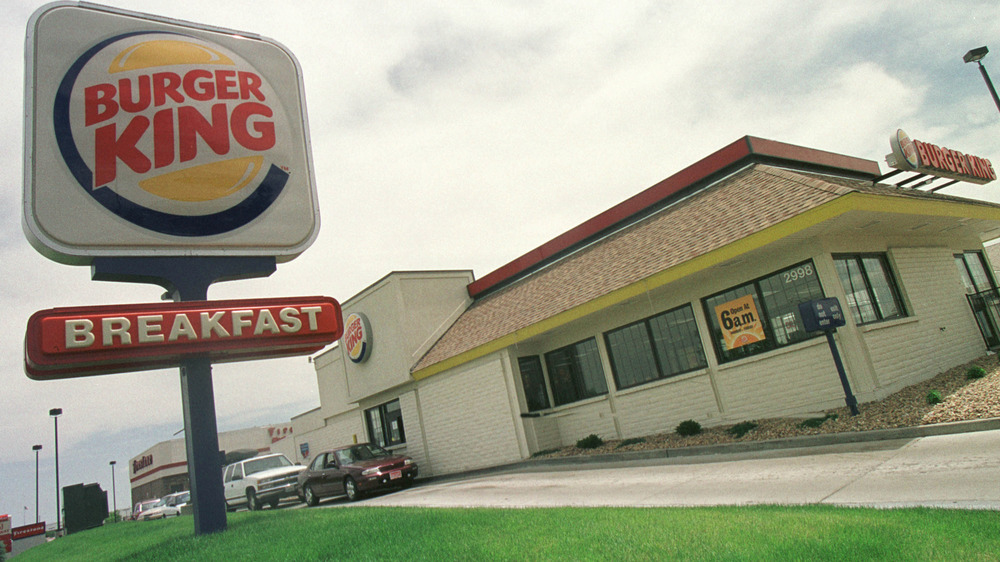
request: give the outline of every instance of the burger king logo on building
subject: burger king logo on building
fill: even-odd
[[[207,236],[235,230],[260,216],[280,195],[288,179],[289,162],[278,141],[289,137],[288,118],[274,102],[277,97],[273,88],[252,64],[217,44],[177,33],[126,33],[100,42],[77,59],[62,79],[54,105],[54,124],[62,158],[81,188],[108,211],[137,226],[163,234],[178,236]]]
[[[96,256],[203,255],[264,255],[286,260],[296,256],[315,240],[319,225],[300,70],[293,55],[277,43],[258,36],[100,6],[59,2],[40,7],[29,23],[27,35],[25,189],[24,222],[29,241],[50,258],[69,263],[87,263]]]
[[[349,359],[355,363],[361,363],[367,360],[371,353],[372,341],[372,334],[370,324],[367,317],[361,313],[353,313],[345,320],[344,331],[341,342]]]

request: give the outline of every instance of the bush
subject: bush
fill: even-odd
[[[758,424],[750,421],[746,421],[737,424],[729,428],[727,432],[738,439],[742,437],[754,429],[758,427]]]
[[[926,399],[927,404],[934,405],[942,402],[942,397],[939,391],[933,390],[927,394]]]
[[[577,448],[586,449],[593,449],[603,445],[604,442],[602,438],[595,434],[591,434],[584,438],[577,441],[576,446]]]
[[[983,367],[979,366],[971,366],[966,371],[966,378],[971,380],[972,379],[978,379],[982,378],[986,376],[986,371]]]
[[[687,420],[680,423],[675,429],[676,433],[682,436],[692,436],[702,433],[702,426],[697,422],[693,420]]]
[[[829,420],[836,420],[839,416],[836,414],[827,414],[823,417],[813,418],[806,419],[798,425],[803,428],[818,428],[824,423]]]
[[[616,447],[616,449],[636,444],[640,444],[645,442],[645,438],[630,438],[632,439],[627,439],[620,442]]]

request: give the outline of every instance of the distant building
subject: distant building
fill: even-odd
[[[131,486],[132,506],[142,501],[159,498],[168,494],[191,489],[188,473],[185,441],[182,437],[158,443],[130,460],[128,467]],[[285,452],[289,458],[293,458],[291,453],[292,441],[292,424],[287,423],[271,426],[251,428],[219,433],[220,459],[220,472],[225,463],[261,454],[273,452]],[[287,450],[277,450],[284,444]]]

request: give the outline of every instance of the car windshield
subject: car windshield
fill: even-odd
[[[245,462],[244,464],[245,476],[266,470],[285,467],[292,466],[291,462],[281,454],[276,456],[265,457],[258,459],[252,459]]]
[[[362,461],[391,456],[391,453],[377,445],[371,444],[361,444],[344,451],[349,455],[351,462]]]

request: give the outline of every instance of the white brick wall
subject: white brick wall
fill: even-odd
[[[618,438],[609,402],[605,399],[594,402],[586,403],[560,411],[552,415],[556,422],[562,445],[574,445],[579,440],[591,434],[595,434],[606,440]]]
[[[954,251],[946,248],[898,248],[890,251],[890,256],[907,298],[907,306],[913,320],[896,323],[889,322],[887,327],[873,326],[865,329],[864,338],[869,348],[876,378],[880,387],[878,394],[884,396],[900,388],[927,379],[946,369],[970,360],[985,353],[985,346],[965,296],[953,257]]]
[[[295,434],[296,462],[307,464],[319,453],[339,446],[353,443],[355,434],[359,441],[368,441],[362,421],[362,414],[360,410],[355,410],[327,419],[325,426],[315,430],[300,434]],[[309,457],[304,459],[298,451],[301,443],[309,443]]]
[[[497,354],[455,370],[453,374],[445,374],[430,378],[418,388],[418,392],[423,418],[428,457],[433,460],[427,465],[427,470],[421,469],[422,475],[443,474],[513,462],[521,459],[513,419],[518,413],[511,412],[504,376],[502,362]],[[407,432],[408,440],[416,437]]]
[[[716,373],[716,379],[725,409],[725,418],[732,422],[753,419],[807,413],[844,405],[844,395],[833,359],[825,338],[817,339],[721,367]]]
[[[665,432],[672,432],[681,421],[693,419],[706,426],[711,425],[720,415],[708,374],[700,374],[693,376],[682,376],[677,380],[670,380],[666,382],[618,395],[616,399],[616,405],[623,439]]]

